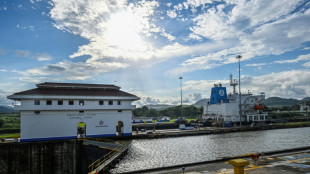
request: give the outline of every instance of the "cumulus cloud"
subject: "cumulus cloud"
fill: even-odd
[[[202,97],[200,93],[195,93],[193,94],[189,94],[189,100],[193,101],[197,101],[201,99],[202,99]]]
[[[145,102],[149,104],[159,104],[160,100],[158,99],[152,98],[150,97],[146,97]]]
[[[127,61],[131,61],[144,60],[152,58],[167,58],[163,56],[170,47],[166,47],[164,46],[159,49],[152,44],[149,40],[156,37],[161,36],[170,41],[176,40],[174,36],[166,32],[164,28],[156,26],[155,11],[159,4],[157,1],[139,1],[135,3],[128,3],[124,0],[120,1],[92,1],[91,3],[87,1],[77,1],[73,0],[69,1],[53,0],[53,7],[50,14],[55,23],[54,25],[59,29],[67,31],[85,38],[89,40],[89,44],[80,46],[77,52],[74,53],[69,57],[74,58],[87,55],[91,56],[88,62],[100,60],[123,59]]]
[[[310,95],[310,88],[309,90],[310,79],[307,77],[310,77],[310,70],[292,70],[290,71],[286,71],[259,76],[241,76],[241,85],[242,83],[241,89],[242,93],[246,93],[249,89],[253,94],[258,94],[262,92],[266,92],[266,97],[270,97],[274,96],[286,98],[298,98],[300,99]],[[229,87],[229,80],[219,80],[215,81],[209,80],[210,81],[204,80],[199,81],[190,81],[186,82],[184,88],[188,90],[193,90],[200,91],[204,90],[209,96],[210,90],[213,86],[213,84],[217,84],[220,83],[227,88],[228,92],[233,91]]]
[[[31,80],[36,83],[41,81],[45,79],[49,79],[49,80],[53,79],[62,80],[82,80],[89,79],[101,73],[106,72],[112,71],[120,68],[124,68],[128,66],[127,64],[116,62],[97,62],[94,64],[90,63],[76,62],[67,61],[63,61],[56,64],[50,64],[45,66],[41,68],[37,68],[29,69],[25,71],[20,71],[19,73],[23,76],[19,79],[23,81],[27,81],[30,79],[35,79],[35,81]]]
[[[1,89],[0,90],[0,106],[8,106],[12,104],[12,101],[8,100],[7,97],[7,96],[11,94],[10,92],[5,91]]]
[[[282,1],[271,1],[265,2],[271,6],[279,5],[280,6],[284,6],[286,10],[281,10],[274,13],[269,7],[264,12],[265,3],[254,1],[258,4],[246,10],[252,15],[245,15],[249,22],[240,22],[244,25],[237,25],[236,21],[241,21],[245,14],[244,12],[240,12],[240,10],[250,6],[245,3],[253,3],[255,2],[242,1],[234,7],[228,12],[223,10],[223,7],[219,8],[214,7],[210,9],[204,14],[201,14],[192,20],[197,24],[190,29],[194,32],[189,37],[197,36],[215,40],[223,40],[232,42],[231,46],[216,52],[207,53],[207,54],[190,58],[184,61],[180,66],[168,71],[167,74],[180,74],[188,72],[192,72],[198,70],[210,69],[222,65],[236,62],[238,60],[234,57],[240,53],[243,57],[241,61],[252,59],[257,56],[270,55],[279,55],[288,51],[292,51],[303,46],[301,45],[310,40],[310,31],[307,26],[310,19],[310,10],[302,10],[297,13],[291,13],[293,9],[297,7],[300,3],[297,1],[290,1],[286,4],[282,4]],[[268,17],[262,17],[259,9],[263,10],[262,14],[269,14]],[[242,26],[242,29],[236,29],[237,26]],[[254,8],[253,12],[249,12],[249,11]],[[291,6],[286,8],[287,5],[291,5]]]
[[[52,56],[46,53],[36,53],[36,56],[37,60],[42,61],[48,61],[53,59]]]

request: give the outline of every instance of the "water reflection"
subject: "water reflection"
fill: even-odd
[[[310,137],[308,135],[310,128],[295,128],[293,129],[283,129],[263,131],[229,133],[225,134],[209,135],[160,139],[140,140],[133,140],[129,149],[129,152],[125,159],[122,160],[116,168],[111,170],[112,173],[117,173],[167,166],[204,161],[211,160],[228,156],[233,156],[253,152],[268,151],[301,147],[310,145]]]

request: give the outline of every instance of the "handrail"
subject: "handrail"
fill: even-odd
[[[103,163],[104,165],[107,161],[108,160],[112,157],[116,155],[116,154],[125,150],[125,148],[126,150],[129,144],[128,142],[121,142],[124,143],[120,148],[116,148],[115,150],[108,153],[102,157],[98,159],[88,166],[89,170],[91,167],[91,172],[94,171],[94,166],[95,168],[95,169],[102,165]]]

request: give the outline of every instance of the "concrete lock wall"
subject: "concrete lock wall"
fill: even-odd
[[[73,140],[69,141],[57,141],[29,143],[4,143],[0,144],[0,174],[21,174],[19,173],[28,174],[60,174],[62,173],[71,174],[82,173],[79,171],[83,171],[81,167],[81,160],[79,150],[81,148],[81,144],[79,144],[79,141]]]

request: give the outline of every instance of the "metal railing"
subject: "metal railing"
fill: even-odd
[[[123,144],[118,148],[114,149],[110,152],[102,157],[98,159],[88,166],[89,172],[90,173],[98,172],[103,169],[116,158],[122,153],[128,149],[129,143],[130,142],[122,142]],[[100,169],[96,169],[101,166],[104,166]],[[100,141],[102,141],[101,139]]]

